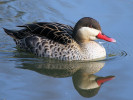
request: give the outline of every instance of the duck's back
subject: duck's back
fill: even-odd
[[[12,37],[13,37],[16,43],[19,48],[24,50],[29,51],[37,55],[38,56],[44,57],[57,58],[61,60],[80,60],[81,58],[80,54],[78,48],[77,50],[78,46],[76,42],[75,42],[72,36],[73,30],[74,29],[70,26],[62,24],[57,23],[39,22],[41,23],[28,24],[21,26],[18,27],[24,27],[24,29],[18,31],[14,31],[5,29],[5,32]]]
[[[27,31],[31,34],[37,35],[42,37],[43,36],[54,41],[64,44],[71,43],[73,41],[72,37],[73,29],[72,27],[64,24],[57,23],[43,22],[38,22],[40,23],[28,24],[22,26],[18,26],[21,27],[25,27],[25,29],[20,31],[23,31],[23,34],[26,30]]]

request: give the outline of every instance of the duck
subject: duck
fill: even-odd
[[[16,44],[17,48],[21,49],[27,52],[30,52],[36,55],[36,56],[43,57],[54,58],[54,59],[71,61],[76,60],[93,60],[106,57],[106,51],[104,47],[99,43],[94,40],[101,39],[110,42],[116,42],[116,40],[112,38],[109,37],[102,32],[101,27],[98,21],[90,17],[83,17],[76,23],[74,27],[67,25],[55,22],[39,22],[17,26],[23,28],[19,30],[11,30],[4,28],[3,28],[5,32],[8,35],[13,38]]]

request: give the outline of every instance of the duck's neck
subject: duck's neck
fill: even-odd
[[[95,59],[102,58],[106,56],[106,52],[104,47],[98,43],[94,41],[91,41],[87,42],[83,42],[79,44],[81,49],[82,55],[84,57],[81,57],[85,60],[90,60]]]

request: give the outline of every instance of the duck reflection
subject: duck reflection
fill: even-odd
[[[73,79],[73,83],[75,88],[81,96],[85,97],[89,97],[87,98],[95,96],[98,92],[100,88],[103,83],[110,80],[114,78],[114,76],[100,77],[95,75],[80,71],[79,71],[75,73],[72,78]]]
[[[114,76],[110,76],[102,77],[94,75],[94,74],[102,69],[105,63],[106,62],[101,61],[95,62],[68,62],[64,61],[46,60],[46,59],[44,60],[48,62],[42,63],[34,63],[38,61],[32,61],[32,63],[31,63],[24,61],[23,61],[22,65],[24,66],[20,68],[32,70],[45,75],[55,77],[61,78],[62,77],[67,77],[72,76],[73,83],[75,88],[81,96],[86,97],[90,97],[95,96],[98,92],[100,88],[103,83],[110,80],[114,78]]]

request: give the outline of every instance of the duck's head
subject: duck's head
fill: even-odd
[[[73,34],[74,32],[73,36],[76,41],[82,43],[97,40],[95,39],[100,39],[110,42],[116,42],[116,40],[107,36],[104,34],[102,32],[100,24],[94,19],[89,17],[85,17],[81,19],[76,23],[76,24],[74,28],[74,30]]]

